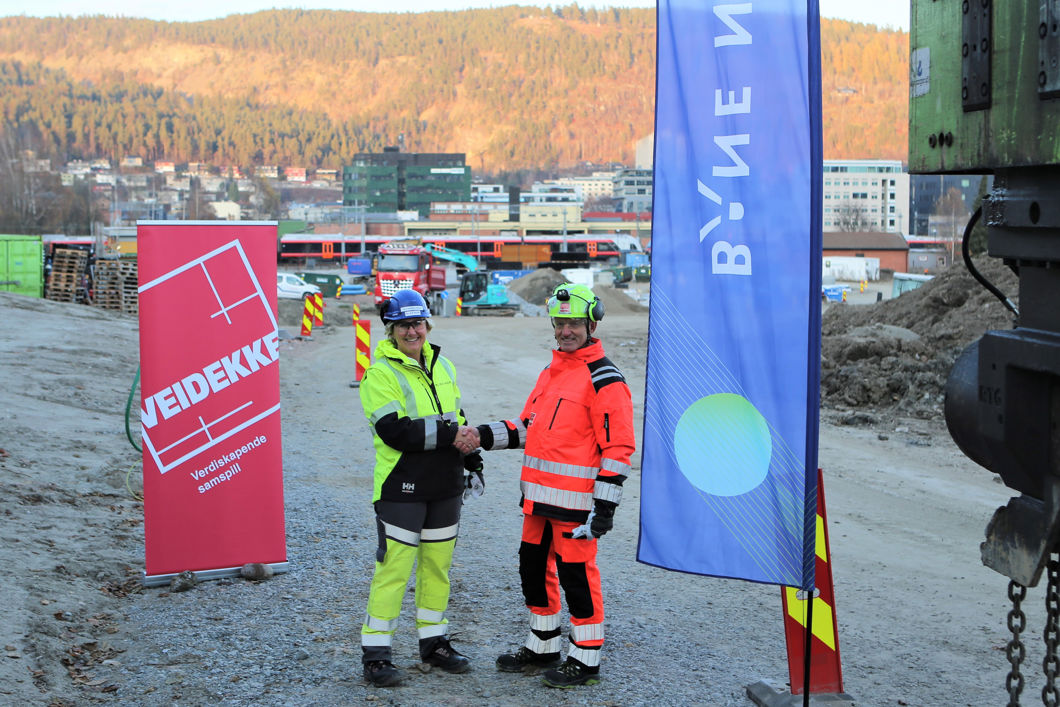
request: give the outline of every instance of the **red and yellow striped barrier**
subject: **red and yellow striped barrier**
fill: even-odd
[[[355,383],[359,383],[362,379],[371,362],[370,355],[370,321],[366,320],[356,320],[355,325],[356,344],[355,351]]]
[[[459,297],[456,299],[455,316],[459,317],[462,316],[462,297]]]
[[[314,314],[315,306],[311,297],[304,297],[304,307],[302,320],[301,335],[303,337],[310,337],[314,320]]]
[[[816,557],[815,572],[816,594],[813,598],[812,613],[809,694],[837,694],[843,692],[842,674],[830,557],[822,472],[818,468],[818,482],[816,528]],[[790,587],[782,587],[782,593],[791,693],[802,694],[804,688],[806,632],[808,602],[804,593]]]
[[[323,312],[324,304],[322,294],[318,293],[312,296],[314,303],[314,326],[323,326]]]

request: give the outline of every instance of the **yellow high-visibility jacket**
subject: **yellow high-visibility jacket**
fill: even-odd
[[[378,344],[374,353],[375,361],[365,373],[360,386],[360,397],[365,414],[373,430],[376,457],[374,475],[373,501],[428,501],[453,497],[462,493],[464,460],[453,444],[460,425],[466,424],[466,418],[460,407],[460,395],[454,365],[440,354],[440,347],[426,342],[423,348],[424,366],[404,355],[388,338]]]

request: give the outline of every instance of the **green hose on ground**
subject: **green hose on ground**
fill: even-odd
[[[132,436],[130,422],[130,414],[132,402],[140,379],[140,368],[138,367],[127,401],[125,412],[125,428],[127,437],[130,443],[137,452],[142,453],[142,448],[138,445]],[[138,501],[142,502],[143,498],[133,490],[130,484],[130,477],[132,470],[137,467],[134,463],[126,470],[125,479],[125,484],[128,491],[132,497]]]
[[[135,441],[132,436],[129,417],[132,403],[140,378],[140,368],[138,367],[127,401],[125,412],[125,426],[127,437],[134,449],[138,452],[142,453],[142,449]]]

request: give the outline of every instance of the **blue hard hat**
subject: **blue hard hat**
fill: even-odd
[[[431,315],[430,310],[423,296],[415,290],[402,289],[395,292],[393,296],[383,302],[380,308],[380,315],[383,323],[411,319],[429,319]]]

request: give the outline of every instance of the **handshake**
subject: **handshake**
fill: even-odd
[[[476,428],[468,426],[461,426],[452,445],[457,448],[463,454],[469,454],[480,446],[480,440],[478,432]]]

